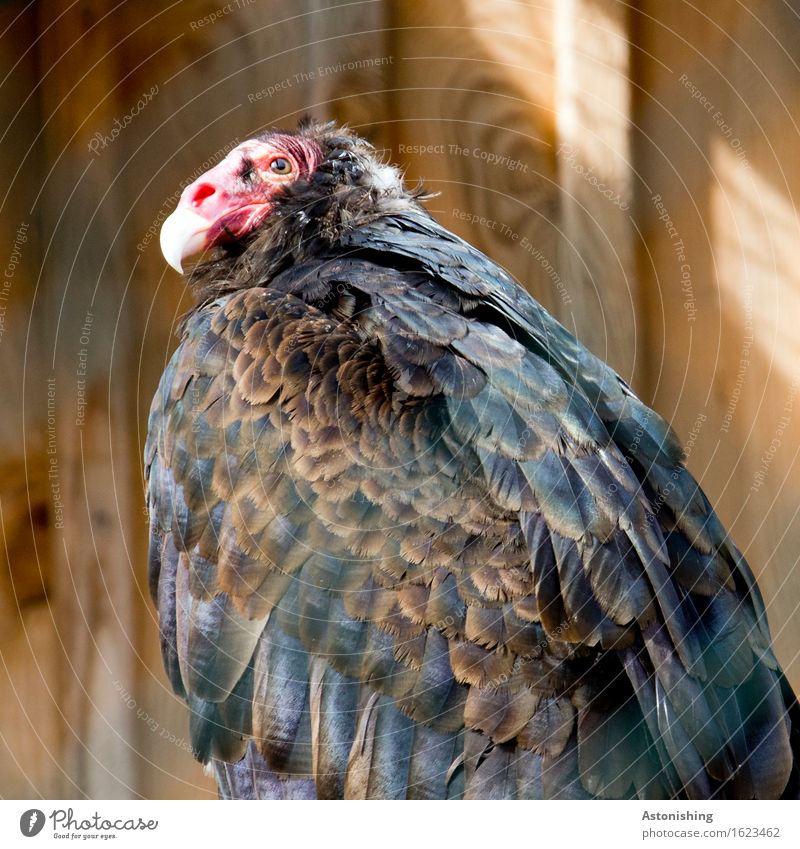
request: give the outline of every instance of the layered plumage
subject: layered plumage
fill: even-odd
[[[150,573],[168,679],[189,706],[191,740],[198,759],[213,766],[222,796],[253,798],[797,798],[798,707],[772,653],[764,607],[752,573],[682,461],[682,449],[668,425],[492,261],[438,224],[362,140],[333,126],[310,125],[297,133],[322,151],[311,172],[281,188],[263,224],[223,245],[190,275],[199,299],[153,401],[145,459],[151,520]]]

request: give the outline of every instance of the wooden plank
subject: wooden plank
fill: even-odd
[[[630,67],[627,5],[614,0],[560,0],[555,9],[558,181],[561,189],[561,238],[559,244],[559,265],[573,303],[569,326],[583,342],[636,387],[644,376],[645,362],[640,350],[645,344],[639,323],[641,305],[635,258],[633,211],[633,169],[630,139]]]
[[[635,107],[640,217],[647,248],[641,255],[643,287],[647,290],[652,386],[656,408],[671,419],[690,448],[689,465],[699,477],[737,543],[743,548],[763,589],[779,657],[797,689],[800,682],[798,603],[800,599],[798,500],[800,496],[800,436],[797,395],[800,378],[796,324],[800,298],[797,209],[800,163],[795,152],[798,140],[798,63],[796,14],[786,5],[756,2],[744,6],[727,0],[686,5],[643,2],[633,38],[641,48],[635,74],[641,88]]]
[[[35,52],[30,50],[36,31],[36,16],[30,5],[19,2],[0,5],[0,79],[4,80],[0,102],[0,227],[5,235],[0,272],[0,353],[4,368],[3,403],[0,407],[0,443],[4,447],[0,464],[0,689],[5,696],[0,701],[0,797],[62,795],[67,782],[57,760],[63,729],[55,686],[59,670],[58,643],[48,596],[53,587],[47,523],[52,505],[47,453],[47,387],[41,363],[42,323],[32,313],[38,274],[42,231],[31,208],[37,189],[36,176],[42,172],[41,150],[35,139],[41,122],[38,99],[29,96],[36,84],[37,65]],[[27,156],[28,167],[19,167]]]
[[[122,697],[124,689],[139,694],[137,657],[149,654],[148,666],[157,669],[156,638],[140,639],[153,628],[152,610],[143,589],[146,534],[142,514],[137,375],[158,368],[155,355],[143,369],[137,368],[151,287],[137,244],[142,238],[140,199],[147,153],[156,162],[155,147],[139,149],[158,128],[156,104],[165,69],[151,57],[175,34],[168,29],[156,35],[160,22],[157,14],[136,34],[143,21],[118,11],[106,17],[107,3],[91,2],[74,7],[64,1],[41,11],[41,57],[45,57],[42,90],[47,160],[52,163],[37,209],[52,240],[44,260],[42,308],[51,319],[46,356],[55,382],[57,403],[54,469],[65,503],[53,540],[58,578],[53,595],[60,641],[60,702],[67,726],[59,761],[77,787],[71,794],[101,798],[135,796],[146,792],[150,761],[140,742],[150,734],[136,703]],[[192,765],[176,759],[169,771],[183,775]],[[174,308],[162,317],[160,333],[167,335]],[[58,27],[47,27],[52,15],[62,12]],[[165,746],[164,760],[173,753]]]
[[[546,306],[563,319],[569,319],[571,303],[559,265],[559,194],[556,182],[553,29],[552,4],[481,3],[476,0],[462,0],[448,4],[392,4],[389,52],[394,56],[391,100],[392,158],[404,165],[410,182],[423,178],[428,188],[441,194],[427,205],[440,221],[502,264]]]

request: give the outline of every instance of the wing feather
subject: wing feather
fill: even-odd
[[[299,261],[274,274],[268,286],[229,294],[194,313],[153,403],[146,457],[151,524],[150,585],[158,606],[164,660],[173,688],[189,703],[192,744],[199,759],[214,761],[222,795],[287,798],[315,795],[326,798],[651,798],[776,797],[796,786],[787,696],[771,650],[762,601],[751,572],[683,463],[680,446],[669,426],[495,265],[421,212],[408,209],[347,229],[333,255]],[[339,311],[342,290],[358,309]]]

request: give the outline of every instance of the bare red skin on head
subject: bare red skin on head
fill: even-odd
[[[239,240],[258,227],[273,209],[275,195],[287,185],[295,181],[309,176],[322,160],[322,151],[314,141],[303,137],[276,133],[246,141],[236,147],[220,162],[184,189],[177,207],[190,210],[210,222],[205,241],[206,248],[228,241]],[[276,174],[270,168],[271,163],[278,158],[286,159],[292,166],[289,174]],[[243,173],[249,169],[251,174],[246,177]]]

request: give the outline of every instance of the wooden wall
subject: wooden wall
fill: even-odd
[[[639,271],[648,362],[644,393],[692,446],[688,465],[701,480],[733,536],[747,556],[763,590],[778,654],[797,688],[800,681],[798,605],[800,601],[800,336],[800,265],[797,206],[800,201],[800,159],[797,154],[800,107],[800,44],[797,5],[757,0],[746,5],[731,0],[694,4],[654,2],[644,2],[633,20],[635,98],[633,142],[638,179],[636,220],[642,234]]]
[[[788,5],[765,2],[625,3],[610,0],[326,2],[322,0],[186,0],[177,4],[53,0],[0,4],[2,223],[13,273],[10,287],[0,290],[0,350],[9,380],[0,414],[3,559],[0,593],[0,796],[207,797],[214,789],[187,753],[185,711],[167,688],[158,653],[156,627],[145,585],[145,529],[141,461],[147,406],[174,341],[173,326],[189,303],[181,283],[159,255],[157,231],[185,182],[265,125],[292,125],[303,113],[349,121],[439,195],[429,205],[441,221],[499,260],[575,333],[609,361],[673,424],[689,446],[689,461],[761,578],[781,660],[800,686],[798,601],[800,399],[794,323],[800,319],[795,198],[797,190],[798,21]]]

